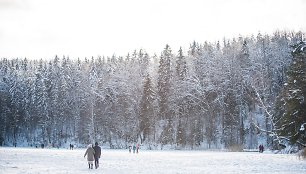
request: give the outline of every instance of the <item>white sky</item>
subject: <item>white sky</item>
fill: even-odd
[[[181,45],[186,51],[193,40],[202,43],[206,41],[213,42],[227,38],[257,34],[258,32],[272,34],[276,29],[285,30],[306,31],[306,0],[0,0],[0,58],[4,57],[9,58],[24,57],[37,59],[41,58],[50,59],[57,55],[64,55],[73,58],[79,57],[81,58],[101,55],[110,56],[114,54],[119,55],[125,55],[135,49],[144,49],[151,54],[155,53],[159,54],[168,42],[175,53]]]

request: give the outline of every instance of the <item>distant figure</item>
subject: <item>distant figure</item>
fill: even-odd
[[[95,152],[94,156],[95,160],[95,168],[97,169],[99,166],[99,159],[101,155],[101,148],[102,147],[98,146],[98,142],[96,142],[94,148],[93,148]]]
[[[93,148],[92,149],[92,144],[89,144],[86,151],[84,155],[84,159],[87,154],[87,158],[89,169],[93,169],[94,156],[95,152]]]
[[[259,153],[263,153],[264,149],[264,147],[261,143],[261,145],[259,145]]]
[[[41,147],[43,150],[44,148],[44,144],[42,142]]]
[[[131,153],[131,149],[132,149],[131,145],[129,145],[129,153]]]
[[[139,144],[137,144],[136,147],[136,153],[140,152],[139,151]]]
[[[72,148],[72,144],[68,145],[70,146],[70,151]]]
[[[72,151],[74,149],[74,145],[72,143],[71,145]]]
[[[133,153],[135,153],[136,147],[134,143],[133,148]]]

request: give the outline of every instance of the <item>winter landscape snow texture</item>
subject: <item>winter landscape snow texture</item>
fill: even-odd
[[[273,173],[282,174],[286,173],[295,174],[306,174],[306,161],[297,159],[296,155],[264,153],[262,154],[255,152],[222,152],[200,151],[142,151],[138,154],[129,153],[127,150],[103,150],[100,162],[100,168],[96,169],[88,169],[87,162],[83,157],[85,149],[68,150],[66,149],[44,149],[22,148],[7,148],[0,147],[0,173],[7,174],[15,174],[19,173],[26,174],[37,174],[41,173],[46,174],[50,173],[55,174],[63,173],[70,174],[88,173],[119,174],[134,174],[138,173],[153,174],[189,174],[220,173],[224,174],[235,173]]]

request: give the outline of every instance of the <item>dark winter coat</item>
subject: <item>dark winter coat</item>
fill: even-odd
[[[94,161],[95,150],[91,147],[88,147],[84,155],[84,158],[87,154],[87,161]]]
[[[94,157],[97,158],[95,159],[100,158],[101,154],[101,147],[100,147],[97,145],[95,145],[93,149],[94,149],[95,152]]]

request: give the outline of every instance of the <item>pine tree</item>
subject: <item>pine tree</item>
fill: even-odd
[[[240,51],[239,59],[241,68],[243,69],[247,68],[250,64],[249,55],[249,49],[246,41],[244,39],[242,46],[242,47]]]
[[[182,80],[185,79],[185,78],[187,74],[187,68],[186,59],[184,55],[183,54],[182,48],[180,46],[178,57],[177,55],[176,66],[176,71],[177,75],[181,81]]]
[[[186,92],[186,85],[187,67],[186,58],[183,54],[182,48],[180,47],[178,54],[176,58],[176,74],[177,80],[176,89],[177,94],[176,95],[177,111],[178,122],[176,134],[176,142],[177,146],[185,146],[186,142],[186,129],[184,125],[183,127],[183,117],[186,117],[187,113],[187,108],[186,110],[187,104],[186,105],[187,101],[186,97],[184,97],[184,92]]]
[[[34,105],[37,107],[34,107],[34,111],[35,117],[37,120],[35,124],[37,127],[37,129],[41,129],[41,134],[40,136],[42,137],[44,144],[45,142],[47,133],[46,130],[48,126],[48,119],[49,115],[48,104],[48,96],[46,88],[45,78],[45,72],[46,72],[42,58],[39,62],[37,70],[35,74],[36,78],[34,84],[34,96]]]
[[[149,75],[147,75],[145,79],[144,85],[143,88],[143,95],[140,104],[139,125],[140,133],[142,134],[141,143],[143,143],[152,133],[154,126],[153,127],[155,119],[154,118],[154,107],[153,102],[154,104],[155,93],[154,93],[152,84],[151,79]],[[151,140],[149,139],[148,141],[152,141],[152,138]]]
[[[160,58],[160,62],[158,72],[158,84],[159,108],[159,113],[160,119],[165,120],[165,123],[160,138],[160,142],[163,144],[173,143],[174,138],[173,137],[173,122],[172,117],[169,106],[171,82],[170,83],[171,77],[171,60],[173,56],[171,52],[171,48],[167,44],[165,48],[166,49],[164,49]]]
[[[166,46],[160,58],[160,62],[158,72],[158,87],[159,103],[159,107],[160,109],[159,114],[161,119],[171,119],[169,111],[169,96],[170,88],[171,68],[171,59],[173,56],[171,52],[171,48],[167,44]]]
[[[6,136],[6,130],[8,123],[8,118],[9,114],[8,114],[10,110],[9,106],[10,100],[9,86],[4,82],[6,82],[5,77],[3,80],[1,77],[0,82],[0,146],[4,145]]]
[[[282,94],[284,98],[280,98],[281,102],[283,106],[284,113],[279,113],[278,118],[277,116],[276,124],[278,132],[281,137],[285,137],[291,144],[295,144],[306,145],[305,127],[306,125],[306,104],[305,100],[306,96],[306,43],[302,42],[295,46],[293,53],[292,51],[293,60],[289,68],[287,73],[288,77],[287,83],[286,83]]]
[[[228,89],[228,92],[224,99],[225,109],[224,125],[223,129],[224,133],[224,143],[226,147],[229,147],[237,145],[238,143],[237,138],[238,140],[237,133],[239,125],[239,114],[237,110],[237,103],[233,89]]]

